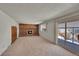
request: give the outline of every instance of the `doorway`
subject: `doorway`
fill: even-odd
[[[17,38],[17,27],[16,26],[12,26],[11,29],[11,34],[12,40],[11,44],[14,43],[14,42]]]

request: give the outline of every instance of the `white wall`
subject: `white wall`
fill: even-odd
[[[56,24],[53,20],[51,21],[45,22],[39,25],[39,32],[40,36],[50,41],[51,42],[56,43]],[[41,31],[41,25],[47,23],[47,29],[48,30],[44,31],[45,30]]]
[[[17,26],[18,28],[18,24],[11,18],[7,15],[1,11],[0,12],[0,55],[6,50],[11,43],[11,26]]]

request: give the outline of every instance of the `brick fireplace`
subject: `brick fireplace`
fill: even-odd
[[[20,37],[27,36],[35,36],[39,35],[38,28],[40,27],[38,25],[28,24],[19,24],[19,35]]]

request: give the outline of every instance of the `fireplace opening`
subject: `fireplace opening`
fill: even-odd
[[[31,30],[27,32],[29,33],[27,34],[32,34],[32,30]]]

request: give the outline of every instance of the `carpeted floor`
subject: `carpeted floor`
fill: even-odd
[[[76,44],[71,42],[60,39],[58,39],[58,44],[63,47],[69,50],[78,55],[79,55],[79,45]]]
[[[53,44],[47,41],[39,36],[30,36],[26,37],[21,37],[16,40],[3,54],[3,56],[75,56],[75,55],[71,53],[63,48],[62,48],[59,46]]]

